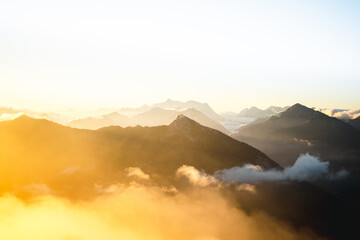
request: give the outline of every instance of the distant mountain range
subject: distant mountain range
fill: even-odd
[[[359,133],[355,128],[341,120],[326,115],[318,111],[304,106],[300,104],[295,104],[283,112],[276,116],[272,116],[268,120],[255,124],[251,124],[239,130],[233,137],[246,142],[262,150],[271,156],[282,165],[291,165],[300,153],[311,151],[321,146],[333,146],[329,149],[339,148],[344,149],[357,149],[360,145],[360,137]],[[293,158],[292,162],[289,158]]]
[[[269,119],[261,123],[242,128],[237,134],[240,135],[256,137],[279,138],[290,140],[297,139],[309,141],[311,143],[321,142],[322,143],[351,146],[358,146],[359,143],[358,134],[350,125],[340,120],[328,116],[312,109],[296,103],[278,116],[273,116]]]
[[[218,120],[222,117],[214,111],[207,103],[202,103],[195,101],[189,101],[183,102],[169,99],[164,102],[158,103],[156,103],[152,105],[143,105],[142,107],[136,108],[127,108],[115,109],[115,111],[121,114],[128,116],[133,116],[150,110],[153,108],[159,108],[167,110],[181,111],[192,108],[202,113],[208,117],[214,120]]]
[[[206,127],[183,115],[179,115],[168,125],[153,127],[127,127],[111,126],[96,130],[78,129],[65,126],[43,119],[35,119],[24,115],[13,120],[0,122],[0,194],[9,192],[23,198],[45,194],[76,200],[83,200],[95,198],[99,196],[110,196],[114,190],[121,191],[122,186],[136,187],[141,186],[149,186],[153,189],[159,189],[181,201],[189,191],[196,194],[202,191],[213,190],[229,197],[234,205],[232,209],[237,212],[239,205],[247,214],[257,216],[258,212],[275,217],[297,229],[308,229],[330,239],[349,239],[357,233],[357,222],[353,220],[359,215],[359,208],[348,204],[347,199],[348,195],[343,194],[341,199],[309,183],[300,181],[281,181],[277,182],[263,181],[252,186],[255,192],[239,190],[244,184],[223,183],[206,188],[192,185],[175,175],[176,170],[185,165],[191,166],[201,171],[194,177],[207,179],[212,176],[219,170],[252,164],[257,169],[270,170],[269,173],[277,172],[269,169],[281,170],[281,166],[272,160],[267,155],[253,147],[211,128]],[[314,129],[310,125],[325,121],[332,124],[325,124],[322,130],[338,129],[347,131],[346,123],[333,122],[332,118],[300,105],[295,105],[278,116],[273,117],[260,124],[273,127],[262,135],[261,131],[256,133],[267,138],[273,137],[290,139],[298,132],[292,129],[301,127],[305,132],[302,136],[306,136],[306,129]],[[125,121],[129,120],[117,112],[103,115],[109,121]],[[148,114],[178,111],[153,108],[136,118],[148,118]],[[322,140],[322,135],[309,135],[310,137]],[[177,193],[165,192],[172,187]],[[209,194],[209,202],[216,195]],[[129,175],[129,169],[137,170]],[[257,170],[253,169],[253,174],[257,174]],[[133,175],[140,174],[136,179]],[[347,185],[340,185],[344,189]],[[331,180],[331,185],[335,185]]]
[[[121,126],[134,126],[138,125],[147,126],[154,126],[168,124],[175,119],[178,114],[184,114],[204,125],[218,130],[227,134],[231,133],[235,133],[242,127],[263,122],[272,116],[277,115],[286,110],[289,107],[282,107],[272,106],[263,110],[256,107],[252,107],[244,109],[238,113],[234,112],[229,112],[218,114],[206,103],[202,103],[195,101],[189,101],[183,102],[169,99],[163,102],[150,105],[146,105],[136,108],[120,108],[122,109],[113,108],[109,109],[105,108],[101,108],[95,111],[78,111],[71,109],[60,110],[53,112],[44,112],[42,113],[25,109],[16,109],[9,107],[0,107],[0,121],[5,120],[13,119],[19,116],[20,114],[25,113],[34,118],[42,118],[66,125],[78,128],[91,129],[98,129],[104,127],[116,125]],[[360,115],[359,110],[329,109],[318,109],[323,113],[343,120],[353,124],[350,120],[354,119]]]
[[[153,107],[147,111],[137,114],[131,117],[127,117],[116,112],[95,117],[90,117],[74,120],[68,123],[68,126],[79,128],[90,129],[98,129],[103,127],[112,126],[120,126],[124,127],[129,126],[134,126],[138,125],[143,126],[154,126],[167,125],[174,121],[179,114],[181,114],[193,119],[203,125],[220,131],[227,134],[230,132],[226,128],[219,123],[203,114],[203,113],[193,108],[189,108],[181,110],[175,110],[166,109],[158,107]]]
[[[242,117],[255,118],[255,119],[260,118],[265,118],[270,117],[274,115],[278,114],[286,110],[289,107],[280,107],[272,106],[264,110],[262,110],[256,107],[246,108],[239,112],[241,113],[237,114]]]

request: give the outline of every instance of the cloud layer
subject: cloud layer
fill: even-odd
[[[299,157],[294,166],[283,170],[270,170],[266,171],[257,166],[251,165],[219,171],[213,176],[198,170],[192,166],[182,166],[175,173],[178,178],[185,177],[194,187],[182,192],[171,186],[161,186],[152,181],[150,177],[139,168],[135,167],[126,169],[127,176],[135,180],[128,184],[115,183],[104,186],[96,184],[94,187],[98,193],[96,197],[89,200],[72,201],[56,196],[42,184],[28,186],[36,196],[25,201],[11,194],[0,197],[0,239],[25,240],[95,240],[102,239],[113,240],[117,239],[136,240],[140,239],[155,240],[169,239],[178,240],[233,240],[237,239],[252,240],[267,239],[271,240],[280,239],[292,240],[303,239],[318,239],[309,229],[296,230],[286,223],[272,217],[263,212],[258,212],[248,215],[226,195],[222,193],[222,189],[233,183],[236,191],[244,191],[250,194],[257,194],[257,189],[253,183],[257,181],[266,180],[274,181],[291,179],[300,180],[310,180],[321,176],[336,178],[342,176],[346,173],[329,173],[327,163],[309,155],[304,155]],[[140,184],[145,178],[146,186]]]
[[[315,239],[314,235],[308,233],[296,231],[287,224],[277,220],[263,213],[257,213],[250,216],[234,206],[215,188],[203,188],[184,193],[169,194],[160,187],[146,187],[136,184],[125,186],[118,184],[111,192],[99,194],[97,198],[88,201],[72,202],[65,199],[53,196],[42,196],[27,202],[21,200],[11,195],[0,197],[0,239],[23,240],[97,240],[101,239],[112,240],[118,239],[135,240],[145,239],[150,240],[160,240],[164,239],[183,240],[229,240],[242,239],[246,240],[269,239],[287,239],[291,240],[302,239]]]
[[[183,166],[177,169],[176,174],[177,177],[183,176],[187,178],[188,178],[189,182],[193,184],[194,185],[205,187],[206,186],[213,185],[217,185],[219,182],[219,180],[212,176],[205,173],[206,172],[201,172],[192,166],[184,165]]]
[[[127,177],[148,180],[150,179],[150,176],[142,171],[140,168],[136,167],[130,167],[125,169],[125,172],[127,172]]]
[[[252,183],[260,181],[273,181],[288,180],[311,181],[321,177],[330,179],[334,179],[343,177],[347,175],[347,172],[344,170],[334,173],[329,172],[328,165],[330,164],[327,162],[322,162],[317,158],[308,154],[300,155],[294,165],[283,170],[277,170],[273,169],[269,170],[264,170],[257,166],[249,164],[242,167],[236,167],[229,169],[222,170],[215,173],[216,178],[220,179],[225,182],[248,183]]]
[[[319,111],[329,116],[341,119],[354,119],[358,117],[360,117],[360,109],[354,110],[335,109],[316,109]]]

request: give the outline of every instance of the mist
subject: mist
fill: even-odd
[[[47,239],[60,240],[137,239],[194,239],[198,240],[233,239],[312,239],[316,236],[307,231],[296,231],[286,223],[277,220],[261,212],[251,215],[247,215],[240,209],[233,206],[231,201],[222,195],[218,189],[210,187],[191,190],[187,192],[172,194],[158,186],[146,187],[135,182],[127,186],[119,184],[106,187],[113,191],[101,191],[96,199],[88,201],[72,202],[66,199],[49,195],[40,196],[30,200],[24,201],[12,195],[7,195],[0,198],[0,238],[16,240],[24,239],[49,240]]]
[[[360,109],[349,110],[339,109],[320,109],[318,110],[325,114],[326,114],[329,116],[334,117],[340,119],[354,119],[358,117],[360,117]]]
[[[310,181],[310,182],[319,178],[333,179],[337,179],[342,178],[347,176],[347,170],[341,170],[337,172],[330,172],[328,167],[330,162],[323,162],[318,158],[309,154],[304,154],[300,155],[293,166],[280,170],[275,169],[265,170],[259,166],[248,164],[242,167],[236,167],[229,169],[220,170],[215,173],[216,178],[220,179],[225,182],[250,183],[262,181],[274,181],[287,180]]]

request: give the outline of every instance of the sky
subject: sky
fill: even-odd
[[[97,1],[89,0],[35,1],[1,0],[0,5],[0,104],[41,110],[63,108],[93,109],[100,107],[134,107],[163,101],[169,98],[182,101],[195,100],[208,103],[217,111],[238,111],[245,107],[254,106],[265,108],[271,105],[286,106],[299,102],[310,107],[322,107],[355,109],[360,107],[360,1],[339,0],[295,1],[251,1],[231,0],[213,1],[209,0],[155,1],[140,0],[126,1],[105,0]]]

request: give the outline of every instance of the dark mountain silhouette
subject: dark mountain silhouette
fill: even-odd
[[[360,117],[357,117],[357,118],[349,120],[348,123],[348,124],[357,129],[360,130]]]
[[[355,219],[357,219],[360,210],[358,206],[351,205],[347,204],[325,191],[311,184],[304,182],[264,182],[257,185],[257,194],[247,194],[243,192],[237,193],[237,199],[242,208],[246,209],[250,213],[261,212],[265,212],[280,219],[290,222],[298,229],[306,227],[311,229],[327,239],[351,239],[358,234],[357,225]]]
[[[238,133],[234,135],[235,139],[238,136],[246,136],[260,138],[275,138],[286,140],[294,140],[294,139],[307,141],[314,144],[318,143],[333,144],[340,146],[347,146],[354,147],[359,145],[359,134],[349,125],[338,119],[330,117],[322,113],[306,107],[300,104],[295,104],[278,116],[274,116],[267,120],[261,123],[248,126],[240,129]]]
[[[300,154],[309,152],[315,155],[319,155],[325,159],[331,160],[342,159],[346,156],[356,157],[358,154],[360,139],[358,131],[348,124],[338,119],[331,117],[300,104],[296,104],[277,116],[273,116],[265,121],[247,126],[240,129],[233,137],[239,140],[246,142],[268,154],[273,159],[284,166],[292,165]]]

